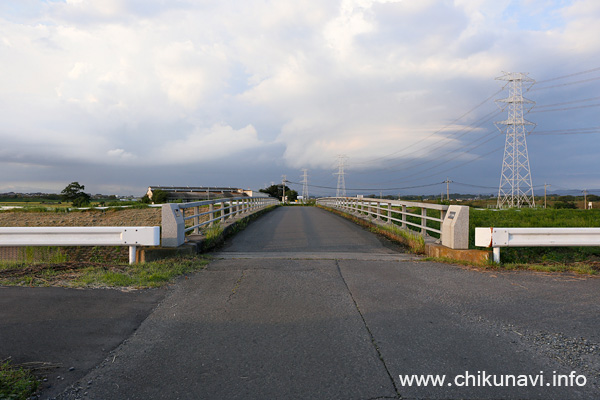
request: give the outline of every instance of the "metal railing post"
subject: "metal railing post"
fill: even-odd
[[[198,206],[196,207],[194,207],[194,213],[196,216],[194,219],[194,225],[200,225],[200,216],[197,215],[200,213],[200,207]],[[194,230],[194,234],[199,234],[199,227],[197,226],[196,227]]]
[[[402,205],[402,212],[401,210],[402,216],[402,223],[401,227],[405,229],[407,228],[406,219],[407,206],[406,205]]]
[[[388,202],[387,223],[390,224],[393,222],[391,221],[392,215],[392,203],[390,202],[389,204]]]
[[[209,227],[212,227],[214,223],[212,220],[215,218],[214,214],[214,204],[212,203],[210,204],[209,205],[209,218],[211,222],[209,223]]]
[[[427,209],[423,207],[422,209],[421,207],[421,235],[426,235],[426,227],[427,221],[425,217],[427,216]]]

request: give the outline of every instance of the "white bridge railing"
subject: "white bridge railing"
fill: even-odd
[[[248,215],[272,205],[279,204],[279,200],[270,197],[266,198],[258,197],[239,197],[184,203],[168,203],[162,205],[162,245],[165,247],[177,247],[181,245],[185,242],[186,233],[192,232],[196,234],[200,233],[200,227],[211,226],[216,222],[226,221],[232,218]],[[186,221],[192,221],[191,226],[187,226]]]
[[[494,261],[500,263],[500,247],[559,247],[580,246],[584,247],[595,246],[600,246],[600,228],[497,228],[481,227],[475,229],[475,245],[479,247],[493,247]]]
[[[443,245],[454,249],[468,249],[468,206],[454,206],[417,202],[371,198],[351,197],[330,197],[317,199],[317,204],[333,208],[369,220],[376,220],[391,224],[395,224],[404,229],[410,229],[419,233],[424,236],[434,233],[439,235]],[[428,226],[429,221],[437,222],[436,227]],[[432,215],[429,211],[437,211],[436,215]]]
[[[160,227],[7,227],[0,229],[0,246],[129,246],[129,264],[135,263],[137,246],[160,246]]]

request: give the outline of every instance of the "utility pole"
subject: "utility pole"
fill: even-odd
[[[584,198],[584,210],[587,210],[588,209],[587,204],[587,189],[585,189],[583,190]]]
[[[344,166],[347,156],[343,155],[338,155],[338,172],[334,174],[338,176],[337,188],[336,193],[336,197],[346,197],[345,178]]]
[[[544,207],[546,210],[547,206],[547,187],[552,185],[545,183],[544,184]]]
[[[303,184],[302,194],[303,202],[305,205],[307,202],[309,197],[308,190],[308,178],[307,171],[309,171],[305,168],[300,171],[303,171],[302,179],[301,183]]]
[[[450,201],[449,194],[449,183],[450,183],[454,182],[448,179],[450,178],[448,178],[442,183],[446,183],[447,195],[447,201]]]
[[[287,180],[286,177],[286,175],[282,175],[282,203],[285,203],[286,199],[285,192],[285,184]]]
[[[533,79],[528,77],[526,73],[512,73],[506,72],[503,76],[495,79],[508,81],[509,95],[506,99],[495,100],[502,112],[508,108],[508,119],[495,122],[497,128],[506,135],[505,146],[497,203],[498,209],[504,206],[520,208],[524,206],[535,207],[535,203],[526,140],[526,135],[530,131],[528,127],[535,126],[535,124],[524,119],[524,108],[528,111],[534,106],[534,102],[523,97],[523,83],[529,87],[535,83]]]

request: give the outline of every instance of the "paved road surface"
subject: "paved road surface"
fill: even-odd
[[[105,289],[71,289],[55,287],[28,288],[24,287],[0,287],[0,361],[10,356],[13,364],[30,363],[35,362],[37,367],[49,367],[38,372],[47,375],[48,380],[42,384],[44,391],[44,398],[53,397],[62,392],[75,381],[81,378],[106,358],[110,351],[118,346],[137,329],[167,292],[161,289],[127,292]]]
[[[417,399],[531,398],[590,399],[598,394],[600,328],[600,279],[518,272],[484,272],[467,268],[414,260],[391,244],[341,218],[316,208],[284,207],[262,216],[227,244],[207,269],[179,282],[136,332],[96,369],[92,371],[61,398],[118,399],[378,399],[390,398]],[[520,374],[543,375],[546,383],[551,383],[553,371],[566,375],[573,370],[585,376],[588,383],[582,387],[523,386],[519,387],[457,387],[454,376],[464,374]],[[448,374],[443,387],[411,387],[399,381],[402,374]]]

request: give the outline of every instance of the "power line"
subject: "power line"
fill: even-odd
[[[600,106],[600,103],[596,104],[580,106],[563,108],[552,109],[548,110],[543,110],[531,111],[528,113],[539,113],[546,112],[565,111],[579,109],[589,108],[596,107]]]
[[[596,67],[598,68],[595,68],[579,72],[557,77],[544,80],[537,81],[538,85],[540,83],[544,83],[548,82],[567,78],[575,76],[593,72],[598,71],[600,71],[600,67]]]
[[[437,182],[431,184],[419,185],[403,187],[385,188],[347,188],[347,190],[358,191],[386,191],[401,190],[417,188],[428,187],[439,185],[445,182]],[[323,186],[317,185],[309,185],[307,186],[326,189],[331,189],[333,190],[337,188],[335,187]],[[297,182],[293,182],[288,180],[287,183],[294,184],[301,184]],[[340,196],[335,196],[338,197]]]
[[[600,127],[591,127],[589,128],[579,128],[565,129],[557,130],[537,131],[530,133],[533,135],[564,135],[581,134],[585,134],[596,133],[600,132]]]
[[[584,99],[576,100],[565,102],[552,104],[544,105],[540,105],[536,104],[535,108],[538,109],[543,108],[556,107],[566,105],[579,103],[598,100],[600,99],[600,96],[596,97],[595,97]]]
[[[583,80],[572,82],[543,87],[534,87],[527,90],[527,92],[531,92],[548,89],[567,86],[583,83],[586,83],[598,80],[600,80],[600,77],[594,77],[596,78],[591,78]]]
[[[465,131],[465,132],[453,138],[455,140],[460,138],[471,132],[477,128],[488,122],[501,113],[501,111],[494,111],[487,114],[478,120],[476,121],[476,125],[466,126],[454,133],[457,134],[460,132]],[[355,175],[368,174],[377,171],[381,171],[385,170],[390,171],[397,171],[402,166],[412,161],[405,159],[399,163],[383,167],[362,172],[356,172]],[[428,151],[434,151],[445,146],[444,141],[451,140],[451,135],[442,139],[442,141],[438,142],[437,146],[432,146]],[[426,160],[401,169],[403,170],[410,169],[426,164],[430,164],[430,160]],[[444,158],[457,152],[453,149],[438,156],[435,158]],[[472,144],[489,136],[489,133],[481,137],[472,141]],[[416,153],[421,150],[406,154],[408,155]],[[459,154],[469,153],[468,151],[464,151]],[[455,157],[450,160],[457,158]],[[432,169],[429,168],[425,170]]]
[[[423,142],[446,129],[454,124],[486,103],[493,98],[503,90],[501,89],[484,100],[479,103],[468,111],[466,112],[443,127],[435,131],[428,136],[410,144],[402,149],[390,154],[370,160],[356,163],[354,164],[366,164],[371,163],[385,159],[402,152]]]

